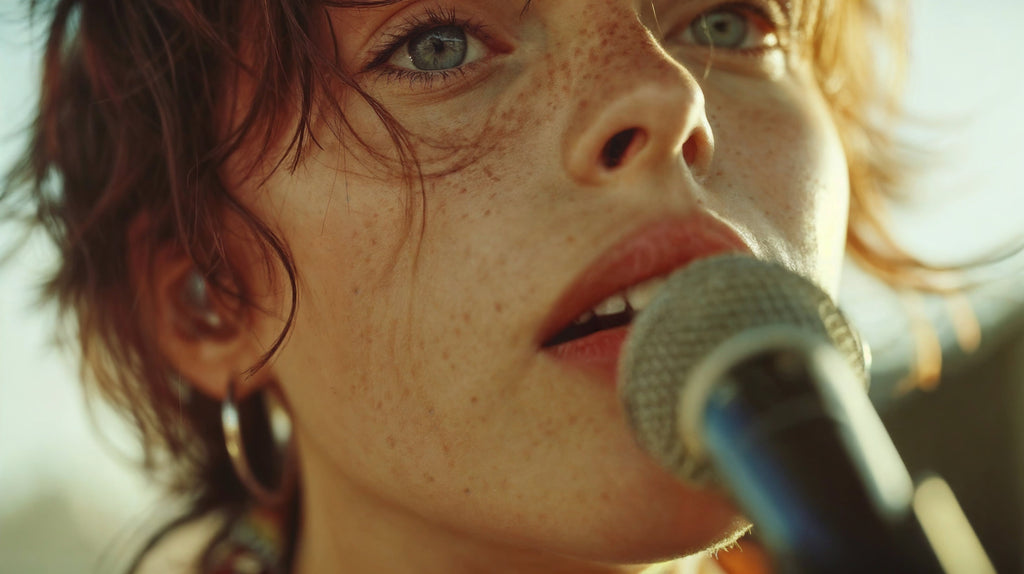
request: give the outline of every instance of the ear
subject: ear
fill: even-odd
[[[161,354],[171,367],[201,392],[218,400],[224,398],[229,380],[236,379],[239,395],[244,395],[270,380],[266,366],[253,376],[247,371],[261,359],[263,351],[253,325],[249,324],[253,315],[231,297],[219,293],[197,269],[192,260],[182,248],[170,246],[159,249],[145,263],[133,257],[137,282],[141,289],[146,323]]]

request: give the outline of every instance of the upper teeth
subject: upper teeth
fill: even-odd
[[[594,314],[598,316],[603,316],[617,314],[625,311],[627,306],[627,301],[623,293],[619,293],[609,297],[597,305],[593,310]]]
[[[667,280],[667,277],[656,277],[633,286],[627,290],[626,297],[630,305],[635,311],[639,311],[647,307]]]
[[[594,317],[594,311],[588,310],[575,320],[574,323],[582,325],[583,324],[590,320]]]
[[[623,292],[616,293],[581,315],[575,322],[581,324],[591,319],[594,315],[601,316],[613,315],[624,312],[628,307],[635,311],[639,311],[646,308],[667,279],[663,277],[656,277],[628,288]]]

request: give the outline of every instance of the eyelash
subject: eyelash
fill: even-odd
[[[413,38],[420,34],[432,29],[445,26],[456,26],[464,30],[466,34],[486,40],[487,36],[485,32],[486,26],[473,20],[460,18],[453,10],[441,8],[429,10],[409,17],[396,28],[385,34],[380,47],[372,51],[372,57],[369,63],[363,67],[363,72],[374,72],[378,78],[387,81],[407,81],[411,84],[426,88],[430,87],[437,81],[446,82],[465,75],[467,69],[477,62],[472,62],[452,69],[432,71],[422,71],[399,68],[389,65],[390,59]]]

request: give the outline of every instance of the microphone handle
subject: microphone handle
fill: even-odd
[[[912,509],[913,484],[876,412],[845,361],[828,344],[801,344],[776,346],[751,355],[726,369],[713,385],[700,385],[705,391],[694,431],[713,468],[712,472],[725,484],[754,525],[754,531],[777,560],[778,571],[792,573],[898,572],[908,574],[944,572]],[[680,412],[693,412],[692,406],[684,405]]]

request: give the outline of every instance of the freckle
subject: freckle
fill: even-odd
[[[436,410],[432,407],[430,408],[429,408],[427,412],[429,415],[433,415],[435,411]]]
[[[469,312],[464,312],[462,316],[463,320],[467,323],[470,323],[471,319],[471,316]]]
[[[478,397],[476,396],[472,396],[471,399],[471,403],[473,404],[477,404],[478,402]]]
[[[450,353],[447,351],[443,351],[442,354],[442,359],[447,360],[450,358]]]
[[[428,473],[424,473],[424,478],[428,483],[432,483],[435,482],[435,478],[431,475]]]
[[[567,236],[565,242],[568,244],[573,244],[577,241],[576,240],[575,236],[569,235],[571,236]]]
[[[354,295],[358,296],[360,293],[360,288],[361,287],[357,286],[353,288],[352,293]]]
[[[464,494],[468,495],[472,492],[471,491],[469,488],[465,488],[463,492]]]
[[[382,410],[383,408],[383,401],[377,401],[376,405],[375,406],[376,410]]]
[[[391,449],[394,449],[396,446],[396,442],[393,436],[390,435],[386,437],[386,442],[387,446]]]
[[[600,495],[601,500],[608,501],[609,501],[611,497],[610,497],[609,493],[603,491]]]
[[[483,216],[486,217],[490,216],[492,212],[490,209],[488,209],[484,211]]]
[[[498,313],[502,313],[503,311],[503,306],[500,302],[496,302],[494,306],[496,312]]]
[[[459,195],[463,195],[467,193],[468,191],[469,190],[465,187],[464,187],[460,189],[459,194]]]

